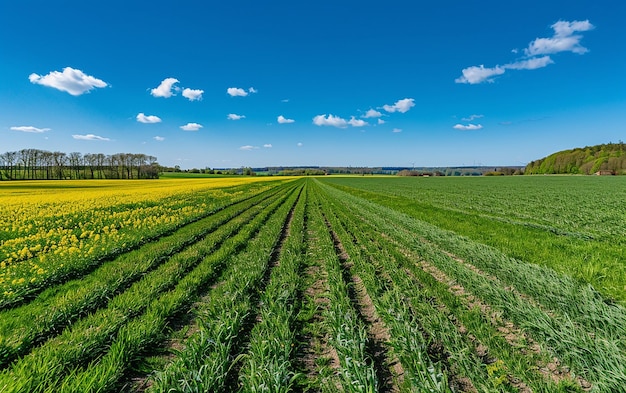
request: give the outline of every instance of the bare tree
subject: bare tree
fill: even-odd
[[[53,156],[54,168],[56,172],[58,180],[59,179],[65,179],[65,168],[67,164],[67,158],[66,153],[56,151],[58,152],[52,152]]]
[[[82,154],[78,152],[73,152],[69,153],[68,158],[70,168],[71,178],[78,179],[80,178],[80,171],[82,164]]]

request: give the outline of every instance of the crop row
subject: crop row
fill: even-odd
[[[609,391],[625,384],[624,368],[619,364],[624,364],[623,327],[624,309],[618,306],[609,305],[588,286],[581,286],[567,277],[556,274],[550,270],[509,258],[488,247],[482,246],[394,211],[328,187],[324,186],[325,191],[332,196],[335,202],[351,212],[346,215],[360,218],[357,224],[360,233],[369,225],[377,231],[371,237],[381,244],[388,243],[396,247],[396,256],[407,255],[416,262],[423,260],[445,274],[458,287],[468,292],[485,305],[494,310],[499,317],[512,322],[576,375],[586,378],[578,382],[585,387],[589,382],[600,391]],[[485,308],[466,311],[460,306],[464,299],[449,295],[453,288],[448,288],[448,296],[439,290],[439,295],[434,294],[458,320],[465,324],[462,330],[474,328],[473,337],[482,337],[482,344],[491,342],[487,347],[497,354],[503,368],[539,391],[555,391],[555,387],[541,388],[543,381],[524,370],[532,367],[521,367],[514,362],[531,356],[521,356],[508,348],[502,337],[489,325],[495,323],[485,316]],[[430,287],[437,288],[443,285],[433,283],[432,268],[425,274],[413,269],[424,287],[430,281]],[[559,386],[568,386],[573,383],[563,378]],[[497,341],[489,337],[501,337]],[[405,259],[404,266],[410,268]],[[455,354],[461,351],[451,350]]]
[[[368,336],[364,323],[354,306],[353,300],[350,296],[350,283],[346,281],[340,257],[342,252],[335,248],[334,240],[325,218],[320,208],[319,196],[314,188],[310,191],[312,202],[310,217],[310,225],[311,235],[315,240],[313,257],[322,262],[321,267],[326,274],[327,290],[327,306],[323,311],[324,326],[328,338],[327,345],[332,348],[331,352],[335,354],[338,363],[334,367],[334,374],[320,383],[322,392],[336,392],[339,386],[341,390],[348,392],[373,392],[378,391],[379,381],[370,353],[366,350],[368,343]],[[319,370],[319,375],[324,376],[324,370]]]
[[[232,205],[208,217],[195,222],[181,228],[170,235],[161,238],[156,242],[147,243],[140,248],[121,255],[103,265],[85,277],[73,280],[45,291],[32,301],[24,306],[0,312],[0,368],[17,356],[24,354],[34,345],[60,332],[65,327],[77,319],[102,306],[114,295],[123,291],[136,281],[162,264],[185,248],[197,242],[210,233],[215,244],[221,241],[250,219],[260,208],[252,208],[277,191],[274,190]]]
[[[0,392],[264,392],[584,392],[614,392],[626,385],[625,309],[604,299],[594,288],[546,268],[512,258],[494,249],[343,190],[320,178],[289,181],[262,191],[256,187],[200,218],[110,259],[74,279],[52,286],[20,305],[0,311]]]
[[[626,305],[626,267],[622,262],[626,257],[624,245],[625,222],[623,218],[626,213],[622,201],[626,195],[624,179],[604,179],[585,177],[511,177],[507,178],[434,178],[428,179],[360,178],[324,178],[323,182],[396,211],[401,211],[417,219],[454,232],[478,243],[489,245],[516,259],[547,267],[560,273],[591,284],[605,296]]]
[[[264,225],[268,217],[284,200],[286,196],[279,196],[262,201],[250,209],[251,214],[239,220],[235,219],[232,225],[223,225],[204,239],[174,255],[155,269],[149,272],[123,292],[110,300],[107,305],[72,324],[59,335],[49,340],[12,364],[0,374],[0,391],[27,391],[32,392],[65,389],[72,390],[71,386],[78,386],[74,391],[89,391],[94,386],[110,384],[120,377],[119,367],[126,367],[124,360],[160,337],[165,326],[176,314],[184,311],[207,283],[218,276],[229,256],[237,253]]]
[[[233,203],[281,183],[247,183],[227,189],[218,189],[205,186],[197,191],[180,187],[148,188],[153,194],[140,194],[138,189],[124,195],[104,191],[100,194],[73,192],[59,198],[59,194],[50,195],[48,200],[29,201],[29,196],[2,197],[3,204],[0,210],[14,217],[10,227],[2,234],[13,234],[11,238],[0,240],[0,308],[12,307],[27,300],[44,289],[83,275],[108,260],[167,234],[185,225],[209,215]],[[42,196],[34,195],[30,199]]]
[[[205,298],[198,313],[198,330],[185,340],[184,347],[164,370],[155,374],[148,390],[155,392],[190,392],[209,391],[214,392],[235,390],[237,377],[233,375],[233,363],[245,359],[241,377],[242,384],[249,387],[258,382],[262,376],[257,375],[253,362],[262,354],[255,353],[255,338],[259,332],[253,329],[252,338],[247,338],[246,327],[255,318],[256,292],[260,291],[269,294],[263,298],[268,302],[283,294],[275,285],[275,276],[281,273],[268,272],[274,254],[280,254],[280,265],[284,271],[285,256],[293,246],[285,244],[289,248],[282,251],[278,241],[289,226],[289,216],[297,218],[291,220],[290,230],[302,231],[302,215],[304,198],[300,199],[297,193],[293,193],[287,201],[270,219],[241,254],[232,256],[229,267],[218,284]],[[250,354],[242,355],[246,339],[250,344]],[[266,315],[267,324],[279,319],[279,315],[270,318]],[[263,279],[268,276],[272,276],[272,280],[268,285]],[[282,351],[269,353],[275,357],[286,352]],[[270,334],[284,333],[284,329],[278,329]],[[284,377],[288,379],[289,367],[283,367],[287,373]],[[284,366],[280,361],[273,365]]]

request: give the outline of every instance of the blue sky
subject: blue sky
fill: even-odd
[[[314,2],[272,1],[99,1],[0,1],[0,153],[28,148],[67,152],[142,153],[156,156],[161,164],[186,168],[294,165],[381,166],[522,165],[558,150],[626,140],[626,1],[531,1],[519,2],[403,1],[385,2],[320,0]]]

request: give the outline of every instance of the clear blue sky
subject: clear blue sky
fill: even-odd
[[[0,1],[0,153],[28,148],[67,152],[142,153],[156,156],[161,164],[187,168],[292,165],[383,166],[522,165],[558,150],[626,140],[626,6],[624,0],[590,1],[396,1],[390,2],[322,0],[301,2],[287,1],[56,1]]]

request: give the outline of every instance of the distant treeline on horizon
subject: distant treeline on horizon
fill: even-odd
[[[332,167],[326,166],[273,166],[271,167],[257,167],[253,168],[249,167],[233,168],[209,168],[199,169],[195,168],[183,170],[177,167],[172,168],[162,167],[162,172],[175,172],[200,174],[253,175],[278,176],[307,176],[341,174],[364,175],[390,175],[413,176],[479,176],[491,174],[504,175],[522,174],[524,166],[508,166],[504,167],[484,166],[440,167],[343,167],[334,166]]]

